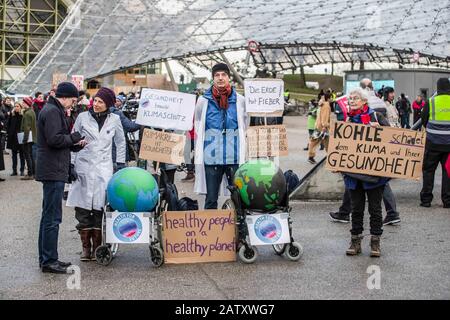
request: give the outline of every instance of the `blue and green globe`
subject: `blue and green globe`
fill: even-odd
[[[138,168],[130,167],[121,170],[114,174],[109,183],[107,189],[107,195],[110,206],[115,210],[122,212],[150,212],[155,208],[158,201],[159,192],[159,188],[155,179],[148,171]]]
[[[270,211],[283,204],[286,194],[286,182],[283,173],[272,161],[259,159],[261,160],[252,160],[242,165],[235,174],[234,179],[234,185],[238,188],[244,206],[249,209],[265,211]]]

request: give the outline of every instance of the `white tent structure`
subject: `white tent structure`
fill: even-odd
[[[390,62],[407,65],[413,62],[422,65],[450,68],[450,0],[326,0],[322,1],[310,0],[78,0],[72,7],[71,11],[62,26],[20,78],[12,84],[9,90],[28,94],[37,90],[48,90],[54,73],[83,74],[87,79],[151,62],[177,60],[187,68],[191,63],[207,67],[214,61],[223,60],[223,52],[248,49],[249,41],[255,41],[251,56],[256,66],[265,66],[270,70],[282,70],[327,63],[360,62]]]

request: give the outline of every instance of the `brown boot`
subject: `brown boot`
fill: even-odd
[[[370,244],[371,250],[370,256],[373,257],[379,257],[381,256],[380,243],[380,236],[376,236],[372,235]]]
[[[91,259],[94,260],[96,260],[95,255],[95,251],[98,247],[102,245],[102,230],[98,229],[93,229],[91,234],[92,238],[93,247],[92,250],[92,255]]]
[[[361,252],[361,242],[362,238],[361,235],[352,235],[349,249],[347,249],[346,254],[350,256],[354,256],[360,254]]]
[[[82,244],[82,251],[80,259],[82,261],[90,261],[91,259],[91,230],[80,230],[79,232]]]
[[[186,177],[182,179],[181,180],[181,181],[186,182],[191,181],[195,179],[195,174],[193,173],[187,173]]]

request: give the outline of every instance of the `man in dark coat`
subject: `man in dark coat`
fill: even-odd
[[[7,133],[7,148],[12,151],[12,160],[13,164],[12,166],[13,172],[10,176],[17,176],[18,174],[17,168],[18,164],[18,160],[17,158],[19,155],[20,163],[20,175],[24,177],[25,162],[25,158],[23,150],[23,146],[19,143],[17,134],[21,131],[22,120],[21,107],[20,103],[16,103],[15,107],[8,120]]]
[[[66,273],[70,263],[65,263],[58,260],[58,250],[57,252],[59,225],[62,220],[62,203],[65,183],[76,178],[74,173],[69,173],[71,152],[79,151],[86,143],[78,132],[70,133],[65,111],[70,108],[78,101],[78,90],[72,83],[64,82],[59,84],[56,93],[56,97],[51,96],[39,115],[38,124],[37,157],[36,180],[43,183],[43,206],[39,237],[39,261],[42,272],[55,273]]]

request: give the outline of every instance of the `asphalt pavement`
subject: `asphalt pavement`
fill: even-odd
[[[397,204],[402,220],[400,226],[385,226],[381,243],[382,255],[379,259],[369,257],[369,237],[363,239],[363,255],[348,258],[345,254],[350,238],[350,225],[331,222],[327,214],[339,206],[339,202],[293,202],[294,238],[304,247],[304,253],[300,261],[292,262],[275,254],[271,248],[261,248],[256,262],[250,266],[241,262],[185,265],[165,265],[157,269],[151,266],[148,247],[144,245],[124,245],[119,248],[118,255],[108,267],[101,266],[93,262],[83,263],[78,260],[81,246],[78,234],[75,230],[76,222],[73,209],[64,207],[63,222],[60,227],[59,252],[61,260],[68,261],[80,266],[81,274],[80,289],[70,289],[71,275],[54,275],[41,273],[38,266],[37,242],[42,200],[42,185],[34,181],[21,181],[16,177],[9,177],[11,170],[0,172],[8,181],[0,183],[0,299],[188,299],[277,299],[450,299],[450,209],[443,209],[440,199],[440,169],[436,174],[435,197],[432,207],[427,209],[419,207],[419,194],[422,182],[394,180],[391,185],[397,198]],[[306,117],[287,117],[290,156],[281,160],[282,170],[293,169],[303,176],[310,168],[305,151],[307,133],[305,127]],[[181,183],[182,173],[176,175],[181,196],[189,195],[203,202],[203,198],[192,194],[192,183]],[[6,164],[10,168],[10,156],[5,156]],[[379,271],[379,282],[373,280]],[[369,220],[366,214],[366,229]]]

